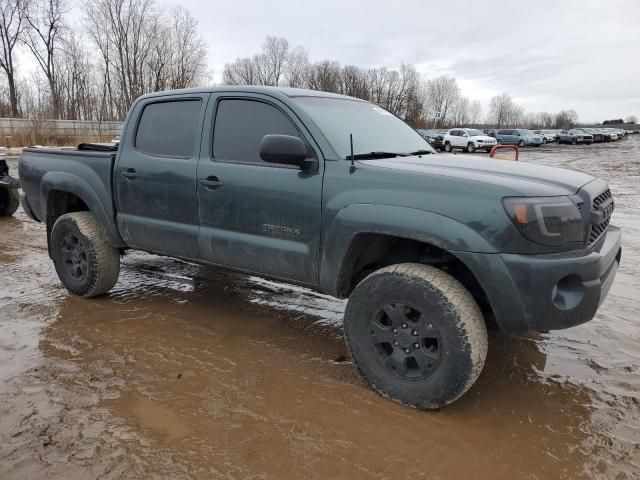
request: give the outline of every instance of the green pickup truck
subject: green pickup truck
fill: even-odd
[[[62,283],[70,292],[87,297],[105,294],[118,280],[121,254],[127,249],[136,249],[303,285],[348,300],[344,321],[345,336],[357,368],[372,387],[386,397],[420,408],[439,408],[461,397],[481,374],[488,348],[487,323],[513,334],[567,328],[592,319],[613,282],[621,256],[621,230],[609,224],[615,203],[605,182],[583,173],[518,162],[495,161],[481,156],[437,154],[423,137],[394,115],[371,103],[340,95],[296,89],[260,87],[217,87],[154,93],[140,97],[131,107],[118,145],[87,144],[75,150],[25,149],[19,165],[23,208],[33,219],[46,223],[49,252]]]

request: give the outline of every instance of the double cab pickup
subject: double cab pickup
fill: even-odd
[[[592,319],[612,284],[621,256],[621,231],[609,223],[615,204],[606,182],[583,173],[520,162],[505,162],[472,155],[438,155],[423,137],[397,117],[370,102],[335,94],[297,89],[242,86],[160,92],[139,97],[130,108],[118,145],[82,144],[77,150],[25,149],[18,167],[23,189],[22,206],[32,218],[46,224],[49,253],[62,284],[72,293],[89,298],[107,293],[118,281],[121,255],[130,248],[303,285],[348,301],[343,328],[354,362],[370,386],[387,397],[423,409],[439,408],[459,398],[473,385],[483,369],[488,347],[487,324],[514,334],[571,327]]]

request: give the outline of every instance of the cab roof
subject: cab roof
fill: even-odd
[[[216,86],[189,88],[173,90],[168,90],[155,92],[142,95],[140,98],[149,98],[176,95],[185,94],[195,94],[224,92],[231,93],[251,93],[264,94],[273,96],[300,97],[321,97],[328,98],[345,99],[366,102],[364,100],[349,96],[328,92],[298,88],[244,85],[238,85],[236,86]]]

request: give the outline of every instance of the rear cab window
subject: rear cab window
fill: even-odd
[[[136,133],[134,145],[136,150],[149,155],[165,157],[192,158],[194,151],[196,135],[200,130],[200,123],[202,104],[201,99],[189,99],[187,100],[173,100],[150,103],[145,106],[140,117]]]

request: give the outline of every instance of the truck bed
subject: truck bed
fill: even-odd
[[[98,215],[104,215],[104,219],[113,225],[115,221],[115,212],[112,191],[112,174],[116,156],[116,151],[102,151],[95,149],[82,149],[25,148],[22,153],[19,163],[19,174],[28,206],[35,218],[40,221],[45,221],[47,214],[47,203],[51,196],[56,194],[56,188],[62,188],[78,197],[83,203]]]

